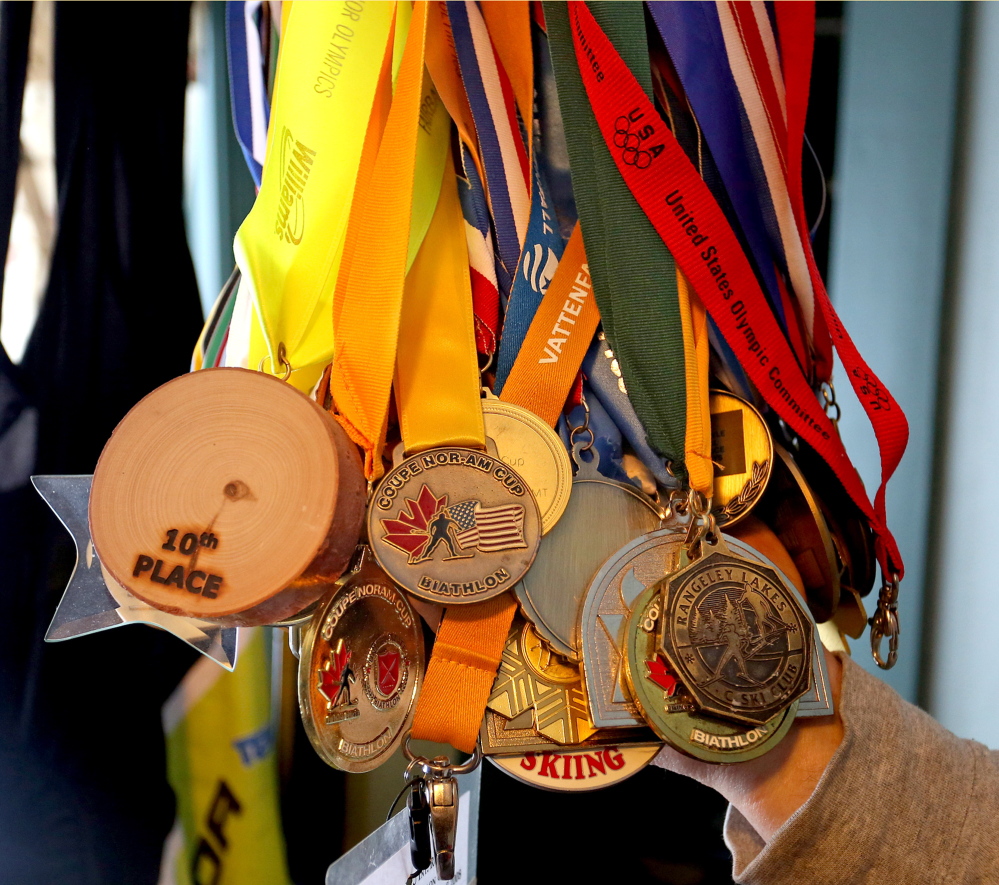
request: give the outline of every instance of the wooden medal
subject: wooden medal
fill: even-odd
[[[221,368],[184,375],[156,389],[129,411],[106,444],[94,474],[89,507],[90,530],[101,561],[116,581],[141,600],[165,612],[233,626],[263,625],[297,614],[324,594],[347,567],[357,542],[364,515],[366,487],[358,451],[330,415],[290,385],[271,376],[238,368]]]

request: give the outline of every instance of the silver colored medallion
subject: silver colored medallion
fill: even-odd
[[[577,443],[572,454],[578,466],[568,506],[562,517],[549,534],[543,538],[533,565],[515,589],[521,606],[540,636],[557,652],[575,662],[582,660],[579,621],[586,593],[595,574],[606,560],[627,544],[659,527],[663,515],[655,503],[634,486],[607,478],[598,472],[599,456],[594,448],[584,457],[582,444]]]

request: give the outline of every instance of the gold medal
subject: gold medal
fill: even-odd
[[[868,625],[868,616],[860,594],[852,588],[844,585],[841,592],[840,603],[832,620],[842,633],[854,639],[860,639]]]
[[[558,744],[577,744],[591,736],[595,730],[589,718],[585,690],[579,668],[552,652],[528,623],[515,620],[504,649],[499,669],[486,707],[512,721],[528,711],[533,711],[533,726],[537,733]]]
[[[656,505],[635,487],[609,479],[598,472],[599,457],[595,449],[590,449],[588,462],[582,454],[582,446],[577,443],[573,453],[578,466],[568,507],[557,525],[543,541],[531,570],[517,587],[517,596],[522,608],[539,633],[557,652],[573,661],[580,661],[579,619],[587,590],[594,575],[605,561],[632,540],[658,528],[662,515]]]
[[[541,752],[559,750],[566,746],[550,739],[539,733],[534,726],[533,710],[527,710],[515,719],[509,719],[487,708],[480,732],[480,744],[484,755],[522,755],[528,752]],[[589,737],[575,746],[581,749],[624,744],[652,744],[661,743],[648,727],[632,728],[600,728],[593,731]]]
[[[423,599],[448,605],[480,602],[512,588],[534,561],[541,532],[540,514],[529,487],[513,468],[487,453],[463,448],[436,448],[408,458],[388,472],[375,490],[369,507],[367,522],[369,543],[380,565],[398,584]]]
[[[568,503],[572,480],[572,465],[565,447],[556,432],[530,410],[501,400],[488,393],[481,402],[487,442],[492,441],[501,460],[515,469],[528,485],[533,494],[541,515],[542,534],[549,532],[562,515]]]
[[[303,633],[298,675],[298,699],[305,729],[317,753],[331,766],[352,772],[368,772],[382,763],[395,751],[409,727],[423,675],[424,662],[422,629],[418,618],[405,597],[371,557],[367,548],[362,548],[356,569],[338,582],[333,593],[322,604]]]
[[[733,554],[720,532],[711,544],[706,536],[701,542],[701,556],[662,582],[662,621],[659,650],[703,712],[756,725],[770,721],[807,691],[810,683],[813,626],[796,593],[774,565]]]
[[[711,391],[709,401],[711,416],[711,453],[715,467],[713,485],[713,513],[719,526],[729,526],[748,514],[764,492],[770,476],[773,459],[773,442],[769,429],[759,412],[748,402],[728,392]]]

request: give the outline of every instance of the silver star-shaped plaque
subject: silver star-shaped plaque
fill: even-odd
[[[236,628],[225,628],[200,620],[165,613],[138,599],[103,571],[91,538],[88,519],[88,504],[93,476],[88,475],[31,476],[33,485],[72,536],[76,547],[76,565],[45,636],[47,642],[56,642],[132,623],[144,623],[167,630],[228,670],[233,670],[236,662]]]

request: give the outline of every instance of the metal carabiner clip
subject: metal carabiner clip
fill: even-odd
[[[893,573],[891,579],[884,582],[881,589],[875,614],[869,619],[872,656],[880,668],[887,670],[892,668],[897,660],[900,630],[897,608],[899,585],[898,573]],[[889,641],[887,661],[882,657],[881,648],[882,642],[886,637]]]
[[[425,789],[429,805],[430,834],[438,879],[451,880],[455,875],[455,849],[458,825],[459,791],[456,776],[469,773],[481,763],[482,757],[481,746],[477,743],[471,758],[456,766],[445,756],[438,756],[431,760],[414,754],[410,746],[411,732],[403,741],[403,754],[409,761],[407,777],[415,770],[420,770],[425,781]]]

